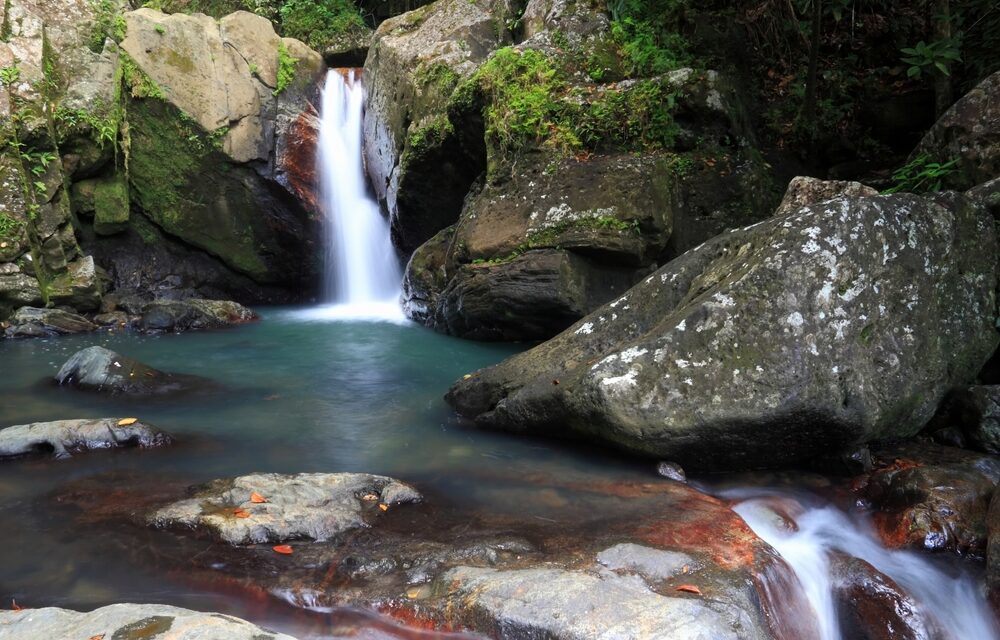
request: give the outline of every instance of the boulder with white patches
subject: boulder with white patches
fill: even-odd
[[[616,307],[617,321],[602,323],[613,311],[608,304],[548,342],[455,384],[446,396],[451,405],[483,427],[599,440],[642,454],[660,456],[694,469],[783,465],[863,442],[913,435],[929,420],[946,391],[973,378],[997,345],[996,321],[997,247],[993,218],[974,200],[955,193],[926,198],[910,195],[851,195],[797,206],[758,225],[725,233],[672,261],[628,292],[629,308]],[[856,240],[843,240],[859,229]]]

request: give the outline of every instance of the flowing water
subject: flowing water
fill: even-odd
[[[330,304],[311,313],[316,316],[344,319],[373,319],[402,320],[403,316],[398,303],[401,278],[400,265],[391,242],[388,224],[369,192],[362,161],[362,123],[365,91],[357,70],[329,70],[322,96],[319,136],[319,163],[320,187],[326,215],[327,239],[325,298]]]
[[[600,450],[476,431],[459,424],[441,399],[449,384],[465,373],[501,360],[522,347],[476,343],[441,336],[404,321],[398,305],[400,274],[385,220],[367,191],[361,163],[363,87],[353,72],[330,72],[323,92],[320,166],[329,230],[327,305],[311,309],[266,309],[258,323],[225,331],[156,336],[116,333],[0,343],[0,425],[71,418],[136,415],[175,434],[179,444],[160,450],[98,453],[60,461],[20,461],[0,466],[0,600],[14,598],[28,607],[52,605],[87,609],[119,601],[170,603],[202,610],[220,610],[306,637],[421,638],[428,634],[401,628],[370,613],[344,610],[307,622],[270,597],[248,602],[216,584],[206,585],[156,570],[154,533],[133,527],[96,536],[92,529],[77,530],[56,504],[65,486],[95,476],[112,493],[139,476],[189,484],[254,472],[362,471],[396,476],[414,484],[435,504],[461,505],[464,514],[504,514],[528,529],[534,521],[571,529],[609,507],[564,479],[608,486],[652,481],[651,464]],[[823,640],[841,638],[830,568],[833,552],[861,558],[900,584],[920,605],[932,621],[956,639],[998,637],[997,628],[973,582],[963,571],[949,571],[915,554],[888,551],[865,529],[863,521],[822,503],[781,492],[744,489],[726,493],[751,527],[777,550],[794,571]],[[99,343],[160,369],[204,376],[222,385],[223,391],[164,402],[130,403],[54,387],[50,378],[77,349]],[[798,503],[792,528],[769,507],[775,498]]]
[[[923,627],[930,637],[952,640],[1000,638],[1000,628],[975,583],[968,575],[952,571],[914,552],[889,550],[882,545],[864,519],[857,517],[852,518],[834,506],[817,501],[815,497],[775,490],[767,491],[740,489],[723,492],[728,498],[743,499],[734,508],[757,535],[770,544],[793,570],[817,624],[821,640],[839,640],[843,637],[836,599],[838,576],[832,565],[839,554],[863,560],[896,583],[918,605],[916,615],[927,620]]]

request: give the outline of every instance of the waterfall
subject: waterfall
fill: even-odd
[[[365,91],[361,80],[353,70],[329,70],[322,94],[318,162],[322,200],[327,222],[326,265],[324,289],[325,299],[329,304],[318,311],[322,317],[340,319],[369,319],[402,321],[404,317],[399,302],[401,279],[400,265],[391,242],[387,219],[382,216],[378,204],[369,193],[362,162],[362,132]]]
[[[843,512],[831,506],[810,506],[788,492],[775,491],[762,494],[755,491],[737,490],[723,493],[728,497],[743,500],[733,508],[757,534],[777,551],[794,572],[819,628],[819,640],[838,640],[842,639],[835,592],[838,580],[831,568],[834,555],[839,554],[863,560],[893,581],[920,606],[919,612],[929,628],[923,636],[952,640],[1000,638],[1000,630],[985,600],[970,576],[951,575],[915,552],[890,550],[882,545],[873,532],[853,521]],[[775,510],[776,503],[785,507]]]

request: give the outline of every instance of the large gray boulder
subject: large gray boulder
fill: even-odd
[[[44,454],[60,458],[65,458],[79,452],[102,449],[139,447],[144,448],[163,446],[171,443],[171,438],[151,425],[132,419],[104,418],[51,421],[12,426],[0,430],[0,459]]]
[[[226,615],[193,611],[172,606],[155,604],[113,604],[87,613],[52,607],[14,611],[0,611],[0,640],[39,640],[103,638],[123,640],[129,638],[158,638],[162,640],[296,640],[290,636],[269,631],[241,619]]]
[[[911,155],[911,159],[926,155],[930,161],[943,163],[956,160],[955,170],[944,178],[945,187],[957,189],[967,189],[1000,176],[1000,71],[989,76],[949,108],[926,134]]]
[[[997,243],[992,216],[958,193],[928,199],[901,193],[893,196],[843,197],[817,203],[717,237],[675,259],[621,297],[604,306],[548,342],[456,383],[446,397],[453,407],[482,427],[592,439],[701,469],[782,465],[861,442],[914,435],[926,424],[949,389],[972,380],[996,346]]]
[[[212,382],[197,376],[164,372],[100,346],[92,346],[76,352],[57,372],[55,380],[59,385],[72,387],[81,390],[115,396],[149,397],[208,390],[214,386]]]
[[[150,525],[161,528],[174,527],[203,530],[232,545],[279,542],[295,539],[328,540],[350,530],[366,526],[382,512],[378,505],[390,508],[400,504],[418,502],[422,496],[408,485],[388,477],[354,473],[303,473],[293,475],[271,474],[255,474],[209,483],[192,498],[173,503],[153,513],[149,518]],[[265,498],[267,502],[255,502],[250,498],[253,492]],[[234,514],[238,509],[249,513],[241,518]]]

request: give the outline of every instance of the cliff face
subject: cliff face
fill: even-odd
[[[0,64],[4,69],[0,101],[4,135],[2,208],[0,212],[0,318],[22,305],[67,305],[84,312],[98,308],[103,290],[138,293],[147,297],[226,297],[248,302],[282,302],[310,296],[319,277],[318,214],[312,180],[316,122],[314,104],[325,66],[319,54],[297,40],[279,37],[268,19],[241,11],[217,21],[202,15],[167,15],[147,8],[134,11],[77,0],[59,4],[11,0],[3,22],[10,35],[0,46]]]

